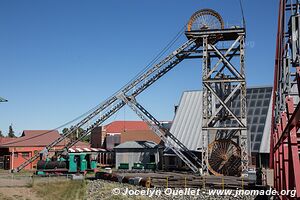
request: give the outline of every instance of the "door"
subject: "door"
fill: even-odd
[[[6,170],[10,170],[10,155],[4,155],[4,169]]]

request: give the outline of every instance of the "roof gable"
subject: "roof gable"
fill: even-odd
[[[44,147],[48,145],[57,139],[61,137],[61,136],[57,130],[24,130],[20,138],[0,138],[0,147],[6,147],[4,148],[13,147]],[[72,147],[90,148],[90,144],[85,142],[79,141],[74,145]],[[62,147],[69,143],[70,142],[69,138],[65,138],[65,139],[56,145],[56,147]]]
[[[60,135],[58,131],[56,130],[25,130],[24,132],[23,130],[22,136],[18,138],[14,138],[14,140],[5,142],[0,144],[3,147],[25,147],[42,146],[46,146],[52,142],[60,137]],[[57,145],[60,146],[65,144],[65,142],[61,142]]]
[[[14,139],[18,139],[16,138],[2,137],[0,137],[0,138],[0,145],[2,145],[4,143],[10,142],[16,140]]]
[[[125,131],[141,131],[150,130],[148,126],[145,122],[141,121],[115,121],[105,126],[104,127],[107,133],[121,133]]]

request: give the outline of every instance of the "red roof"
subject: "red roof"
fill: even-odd
[[[115,121],[103,127],[106,129],[106,133],[121,133],[125,131],[141,131],[150,130],[148,126],[145,122],[141,121]]]
[[[38,146],[40,147],[44,147],[48,145],[52,142],[60,137],[59,131],[55,130],[24,130],[21,137],[17,138],[13,138],[13,140],[1,143],[0,144],[1,147],[34,147]],[[78,146],[82,146],[87,147],[90,145],[82,142],[79,142],[75,145]],[[60,142],[57,146],[64,146],[68,141],[66,138],[64,141]]]
[[[5,143],[15,140],[16,138],[2,137],[0,137],[0,144],[1,146],[4,142]]]

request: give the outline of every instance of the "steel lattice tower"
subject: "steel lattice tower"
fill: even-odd
[[[216,12],[205,13],[214,17],[219,21],[220,25],[214,29],[201,28],[197,30],[196,27],[193,31],[192,25],[198,19],[193,15],[186,34],[187,38],[194,38],[200,43],[201,47],[196,51],[192,52],[189,58],[202,58],[203,106],[202,139],[203,140],[202,155],[202,163],[204,175],[210,172],[216,175],[235,175],[239,174],[246,175],[248,171],[248,155],[249,157],[247,130],[246,93],[245,66],[244,60],[245,54],[245,28],[236,28],[225,29],[221,18]],[[232,112],[232,101],[238,99],[239,112]]]
[[[188,24],[186,34],[188,40],[183,44],[156,64],[147,68],[110,97],[101,103],[93,110],[84,117],[68,131],[59,138],[44,148],[49,151],[65,138],[72,134],[79,128],[86,128],[77,140],[69,142],[64,148],[67,149],[71,147],[75,144],[82,138],[90,134],[93,129],[101,124],[124,106],[127,105],[144,121],[148,124],[152,131],[164,141],[173,151],[193,172],[197,173],[201,171],[208,173],[208,170],[216,175],[238,175],[242,173],[246,174],[248,165],[246,110],[246,88],[244,68],[244,56],[245,28],[234,27],[229,29],[224,29],[224,24],[220,15],[211,9],[204,9],[195,13],[191,18]],[[204,100],[203,123],[204,148],[203,159],[202,161],[171,133],[162,126],[159,121],[142,106],[138,101],[136,97],[157,81],[185,59],[195,59],[203,58],[203,78]],[[16,168],[13,172],[18,172],[38,158],[38,153],[29,159]],[[239,98],[239,113],[232,112],[232,108],[231,102]],[[92,125],[87,125],[92,121]]]

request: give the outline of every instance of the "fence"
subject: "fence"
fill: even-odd
[[[33,185],[35,183],[48,183],[60,181],[70,180],[73,177],[70,175],[55,175],[41,176],[37,176],[28,174],[22,175],[24,174],[17,174],[4,173],[0,174],[0,187],[29,187]]]

